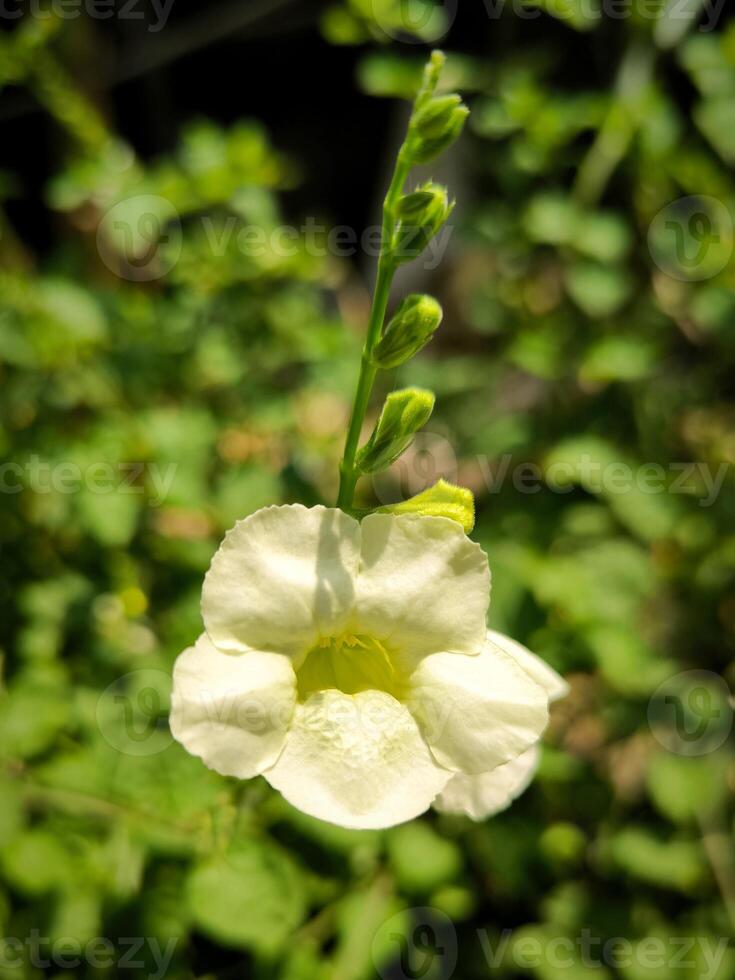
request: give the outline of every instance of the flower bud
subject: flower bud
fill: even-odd
[[[459,104],[439,112],[435,118],[427,120],[425,127],[426,135],[420,135],[414,147],[413,156],[416,163],[425,164],[431,162],[453,143],[457,140],[463,129],[469,111],[465,105]],[[427,112],[432,106],[431,102],[422,112]],[[428,135],[432,130],[437,135]]]
[[[453,203],[449,204],[446,187],[429,182],[415,191],[400,198],[396,210],[399,221],[392,245],[393,255],[397,262],[404,263],[418,257],[445,221],[454,207]]]
[[[387,468],[402,454],[412,441],[416,432],[428,421],[433,409],[435,397],[430,391],[414,388],[408,388],[392,392],[387,398],[370,439],[358,452],[356,458],[357,469],[363,473],[377,472]]]
[[[435,485],[406,501],[377,508],[376,512],[397,514],[412,513],[428,516],[436,516],[449,518],[461,524],[465,532],[469,535],[474,525],[475,513],[473,496],[470,490],[453,485],[440,479]]]
[[[457,93],[444,96],[433,98],[416,114],[414,121],[414,129],[418,136],[427,139],[434,139],[443,135],[452,121],[454,110],[461,106],[461,98]]]
[[[411,294],[404,299],[386,327],[383,335],[373,351],[372,360],[380,368],[389,369],[404,363],[418,352],[430,341],[442,318],[442,310],[440,305],[431,295]]]

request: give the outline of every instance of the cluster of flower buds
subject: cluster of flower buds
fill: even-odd
[[[404,194],[405,172],[397,168],[396,177],[402,186],[393,186],[386,199],[386,215],[390,234],[386,242],[386,265],[392,274],[400,265],[418,257],[447,220],[454,206],[448,197],[447,188],[431,180]],[[436,95],[444,55],[434,52],[424,74],[424,80],[416,101],[399,161],[412,165],[430,163],[459,137],[469,112],[458,94]],[[390,466],[407,448],[420,428],[427,422],[433,409],[434,395],[424,390],[409,388],[389,394],[370,438],[354,458],[357,471],[364,474],[377,472]],[[442,320],[442,309],[438,302],[429,295],[411,294],[404,299],[368,353],[369,363],[375,368],[387,370],[401,366],[428,344]],[[471,491],[441,481],[408,501],[378,509],[387,513],[414,513],[448,517],[459,522],[468,534],[474,523],[474,503]]]

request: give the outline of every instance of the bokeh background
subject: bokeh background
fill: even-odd
[[[732,684],[735,679],[735,307],[732,220],[735,204],[735,21],[717,4],[565,0],[466,4],[354,0],[327,5],[296,0],[36,5],[17,1],[0,14],[0,263],[0,563],[0,803],[0,978],[50,976],[358,980],[411,977],[564,980],[728,980],[735,976],[733,827]],[[361,488],[364,506],[402,499],[442,477],[470,486],[477,498],[476,538],[488,552],[494,578],[490,623],[524,641],[569,678],[572,694],[555,708],[537,781],[508,811],[484,823],[432,815],[386,832],[349,832],[304,817],[259,780],[243,783],[216,776],[171,740],[166,719],[173,660],[199,633],[201,579],[224,531],[237,519],[271,502],[334,502],[338,462],[367,314],[374,260],[363,247],[344,255],[329,230],[372,226],[422,66],[432,43],[448,51],[447,85],[460,90],[474,111],[462,141],[432,169],[459,201],[438,263],[419,261],[404,268],[396,291],[431,290],[445,307],[445,322],[429,349],[385,382],[432,387],[439,398],[428,430],[393,470]],[[268,244],[251,248],[241,229],[261,231]]]

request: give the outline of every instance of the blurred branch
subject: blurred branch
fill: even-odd
[[[4,283],[6,278],[4,272],[10,270],[19,273],[28,273],[34,265],[32,256],[19,237],[9,220],[3,208],[0,206],[0,263],[3,267],[4,271],[0,276],[0,282]]]
[[[26,18],[16,32],[0,42],[0,90],[6,84],[26,84],[36,99],[87,154],[94,155],[109,141],[110,137],[105,121],[93,103],[79,89],[70,75],[50,50],[49,45],[60,29],[62,22],[60,18],[50,15],[43,19]]]
[[[165,38],[156,38],[142,44],[136,44],[130,56],[122,58],[120,66],[114,76],[114,82],[127,81],[145,74],[237,32],[296,2],[296,0],[251,0],[247,4],[237,1],[218,10],[206,9],[205,13],[181,25],[167,28]]]
[[[597,203],[612,175],[627,153],[635,133],[641,122],[640,111],[641,93],[651,82],[656,53],[653,48],[637,40],[630,44],[622,59],[615,82],[613,102],[592,146],[580,165],[573,187],[573,195],[577,202],[586,206],[592,206]]]
[[[299,0],[252,0],[247,4],[237,1],[219,11],[209,8],[205,14],[191,19],[185,24],[167,28],[165,40],[156,33],[153,39],[144,43],[136,42],[132,51],[121,56],[118,67],[106,77],[98,80],[100,87],[105,89],[147,74],[230,35],[241,35],[243,29],[258,23]],[[0,120],[6,120],[23,116],[34,111],[33,102],[21,93],[2,108]],[[49,80],[51,71],[48,66],[42,66],[44,81]],[[3,82],[4,70],[0,63],[0,86]],[[42,92],[48,97],[46,85],[42,85]],[[40,23],[47,24],[54,21],[50,18]],[[293,22],[289,20],[287,25],[291,27]]]
[[[29,805],[46,807],[74,814],[80,814],[107,819],[124,818],[139,826],[145,826],[152,821],[184,837],[189,837],[201,831],[202,827],[193,823],[188,824],[165,818],[159,814],[146,810],[141,810],[127,804],[102,798],[73,789],[49,786],[34,780],[22,773],[18,774],[9,769],[7,774],[18,781],[25,799]]]
[[[735,858],[733,854],[733,842],[727,826],[724,813],[720,809],[717,813],[705,815],[700,814],[700,823],[703,844],[728,917],[735,932]]]
[[[111,138],[103,118],[91,101],[75,86],[72,78],[48,50],[40,51],[32,68],[30,76],[30,87],[38,100],[69,135],[75,139],[87,155],[93,156],[108,143]]]

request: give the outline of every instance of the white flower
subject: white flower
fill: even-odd
[[[412,515],[370,515],[360,523],[339,510],[296,505],[264,508],[234,526],[215,555],[203,586],[202,611],[206,633],[176,660],[170,730],[187,749],[221,774],[246,778],[261,774],[295,807],[324,820],[352,828],[386,827],[416,817],[431,805],[480,817],[520,792],[519,766],[527,775],[528,759],[547,722],[549,698],[563,692],[563,681],[545,664],[511,639],[486,630],[490,578],[486,555],[453,520]]]

